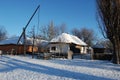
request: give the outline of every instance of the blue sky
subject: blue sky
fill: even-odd
[[[0,26],[4,26],[5,27],[7,31],[9,36],[15,35],[19,36],[21,34],[22,30],[22,29],[27,23],[29,19],[38,5],[40,4],[39,21],[39,27],[46,25],[47,25],[51,22],[49,21],[53,21],[55,25],[59,25],[63,23],[65,23],[67,25],[68,33],[74,28],[78,28],[79,29],[83,27],[89,28],[94,30],[98,36],[100,36],[98,27],[96,19],[96,9],[95,0],[0,0]],[[38,14],[36,14],[34,18],[32,20],[28,27],[30,27],[26,30],[28,30],[33,26],[38,26]]]

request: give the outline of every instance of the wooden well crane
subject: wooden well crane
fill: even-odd
[[[39,4],[38,6],[30,18],[28,22],[24,28],[23,27],[23,31],[20,36],[17,42],[17,46],[18,45],[22,37],[23,37],[23,39],[24,43],[23,41],[24,47],[24,56],[26,53],[26,33],[25,35],[26,31],[26,30],[29,24],[36,13],[40,6]]]

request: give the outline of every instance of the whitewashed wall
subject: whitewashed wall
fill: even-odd
[[[82,53],[86,54],[87,52],[87,47],[81,47],[81,53]]]
[[[0,49],[0,55],[2,55],[2,51]]]
[[[69,44],[50,44],[49,47],[49,51],[52,53],[68,53],[68,52],[70,48],[69,49]],[[56,50],[52,50],[52,47],[56,47]]]

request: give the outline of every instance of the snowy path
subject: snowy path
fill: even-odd
[[[0,80],[120,80],[120,65],[109,63],[111,62],[105,61],[101,61],[95,60],[97,61],[85,60],[80,59],[68,60],[63,60],[58,59],[52,60],[47,60],[31,59],[30,57],[12,56],[3,56],[1,57],[0,58]]]

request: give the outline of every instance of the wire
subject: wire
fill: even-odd
[[[40,12],[40,7],[38,10],[38,21],[37,30],[37,37],[39,32],[38,31],[39,31],[39,27],[40,15],[39,16]]]

